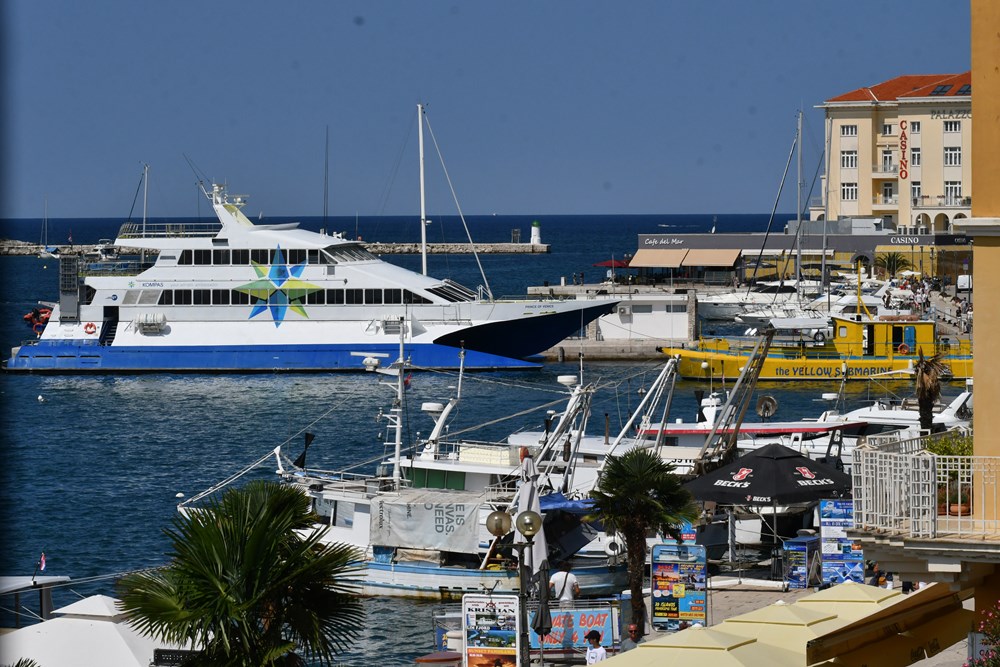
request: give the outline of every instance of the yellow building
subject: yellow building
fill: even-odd
[[[810,218],[835,220],[844,217],[878,217],[902,235],[952,234],[954,220],[970,217],[972,197],[971,156],[972,135],[971,108],[972,102],[971,71],[959,74],[935,75],[906,75],[836,96],[819,105],[826,113],[826,144],[829,148],[823,198],[810,207]]]

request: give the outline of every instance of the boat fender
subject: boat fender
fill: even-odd
[[[906,343],[902,343],[897,347],[897,352],[904,355],[909,354],[910,350],[908,345]]]
[[[822,331],[817,331],[813,337],[814,342],[821,344],[825,343],[826,339],[826,334]]]
[[[530,452],[527,446],[521,446],[519,450],[519,460],[523,463],[524,459],[530,457]]]
[[[84,325],[83,329],[85,333],[89,335],[96,333],[97,327],[93,322],[89,322]]]
[[[624,551],[625,546],[624,542],[620,536],[616,535],[612,536],[609,536],[607,543],[605,545],[605,553],[609,556],[616,556],[621,555]]]

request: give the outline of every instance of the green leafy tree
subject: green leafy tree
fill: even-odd
[[[899,272],[909,269],[911,265],[909,261],[904,254],[897,252],[889,252],[875,256],[875,266],[880,269],[886,272],[889,277],[895,276]]]
[[[645,607],[642,593],[646,561],[646,537],[655,532],[680,540],[679,527],[683,520],[693,521],[699,516],[700,510],[689,492],[683,488],[681,478],[674,473],[674,466],[647,449],[633,448],[621,456],[609,458],[596,489],[591,492],[594,503],[594,518],[602,522],[606,531],[619,533],[625,542],[633,619],[644,628]]]
[[[357,637],[364,615],[353,586],[343,580],[349,575],[357,575],[358,554],[348,545],[322,545],[307,498],[296,488],[268,481],[251,483],[242,488],[229,490],[219,499],[173,521],[173,528],[165,531],[172,544],[172,562],[160,570],[129,574],[118,583],[125,613],[140,632],[174,643],[192,642],[203,651],[184,665],[218,665],[230,667],[280,667],[305,664],[304,658],[327,665]]]
[[[931,357],[925,357],[921,347],[918,351],[918,359],[913,366],[915,393],[917,399],[921,429],[930,431],[933,425],[934,407],[941,394],[940,378],[947,370],[941,360],[941,352]]]

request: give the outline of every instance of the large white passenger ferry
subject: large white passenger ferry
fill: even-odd
[[[537,299],[495,300],[449,280],[438,280],[382,261],[357,242],[298,228],[298,224],[254,224],[240,211],[246,200],[228,194],[217,184],[208,193],[219,223],[124,224],[114,245],[141,251],[133,260],[91,261],[75,255],[60,260],[59,300],[34,321],[38,338],[13,349],[6,370],[38,372],[239,372],[369,370],[395,358],[402,330],[411,365],[428,368],[459,368],[459,348],[466,349],[465,368],[478,369],[537,367],[534,357],[614,308],[614,301]]]

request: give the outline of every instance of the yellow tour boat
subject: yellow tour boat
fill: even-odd
[[[935,322],[908,315],[874,318],[861,315],[846,317],[832,316],[828,327],[779,329],[773,341],[758,380],[820,380],[865,379],[875,376],[909,371],[922,353],[925,358],[940,353],[940,361],[946,368],[946,376],[952,379],[964,379],[972,376],[972,360],[971,343],[967,340],[937,338]],[[678,371],[683,378],[703,379],[736,378],[746,364],[757,337],[701,338],[694,347],[660,347],[662,353],[679,358]]]

